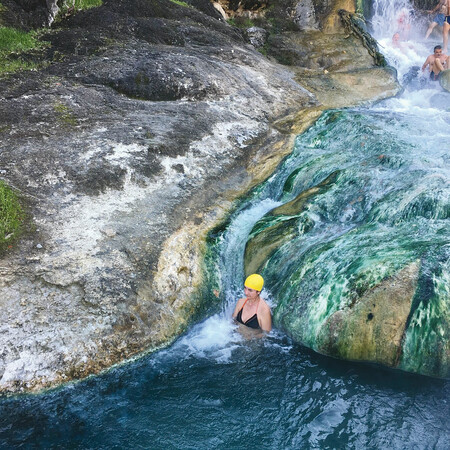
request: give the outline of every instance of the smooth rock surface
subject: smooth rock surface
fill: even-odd
[[[74,15],[45,38],[52,43],[46,54],[50,65],[41,71],[18,74],[0,80],[0,166],[7,182],[20,191],[28,206],[33,225],[21,242],[3,257],[0,263],[0,390],[12,392],[39,389],[98,372],[143,351],[155,349],[175,339],[206,306],[218,301],[202,289],[205,274],[203,260],[206,233],[226,216],[234,200],[268,176],[291,149],[294,133],[309,126],[325,106],[295,79],[295,73],[263,57],[244,41],[241,32],[209,14],[162,0],[105,1],[104,6]],[[384,79],[387,95],[397,88],[395,77]],[[375,68],[369,56],[366,69]],[[360,102],[354,95],[350,102]]]
[[[443,89],[444,89],[449,92],[450,92],[450,69],[447,69],[442,72],[439,79],[439,82]]]

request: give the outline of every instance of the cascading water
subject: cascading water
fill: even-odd
[[[435,82],[416,90],[412,87],[426,83],[427,76],[419,73],[420,83],[412,83],[402,96],[365,109],[330,111],[297,141],[293,152],[267,182],[257,188],[231,217],[226,230],[213,237],[213,258],[222,288],[223,310],[194,327],[169,348],[98,376],[42,395],[3,399],[0,404],[0,448],[250,448],[447,448],[450,429],[448,421],[450,384],[446,381],[323,357],[291,342],[285,334],[276,330],[264,339],[253,339],[241,333],[229,317],[242,288],[245,253],[252,253],[246,242],[271,226],[276,227],[279,251],[266,254],[263,261],[251,256],[253,263],[267,272],[267,294],[277,319],[295,337],[297,328],[285,319],[290,311],[303,307],[286,303],[286,291],[293,290],[323,298],[298,333],[308,344],[321,317],[338,307],[326,301],[331,293],[347,302],[350,282],[344,277],[348,256],[361,290],[400,268],[422,262],[423,291],[429,301],[410,321],[420,323],[449,314],[449,186],[448,151],[450,114],[448,97]],[[414,41],[413,32],[402,50],[390,46],[400,9],[412,10],[408,3],[378,3],[374,5],[373,31],[390,63],[396,65],[400,79],[413,66],[420,66],[435,43]],[[410,352],[423,337],[413,332],[406,337]],[[369,264],[375,260],[384,262],[373,269]],[[409,361],[417,361],[417,355],[408,354]]]

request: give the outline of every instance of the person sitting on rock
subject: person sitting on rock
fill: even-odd
[[[248,327],[255,329],[262,329],[263,331],[270,332],[272,327],[271,312],[269,305],[260,297],[260,294],[264,284],[264,280],[262,276],[258,274],[252,274],[245,279],[244,286],[244,291],[245,297],[238,300],[232,316],[236,321]]]
[[[445,54],[444,54],[441,45],[434,46],[434,53],[428,56],[425,62],[422,67],[422,71],[424,71],[428,65],[430,73],[430,79],[436,82],[439,78],[440,73],[444,70],[448,68],[448,61],[449,57]]]
[[[444,24],[446,11],[447,3],[450,0],[440,0],[436,7],[432,10],[427,11],[428,14],[432,14],[436,12],[437,11],[439,11],[433,18],[431,23],[427,30],[425,37],[425,39],[429,39],[428,38],[434,29],[438,24],[441,28]]]

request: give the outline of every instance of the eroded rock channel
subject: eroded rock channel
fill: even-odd
[[[180,334],[205,305],[217,300],[202,292],[202,257],[206,233],[223,219],[236,199],[267,177],[291,148],[295,134],[305,129],[326,108],[386,97],[399,91],[393,72],[379,67],[358,38],[341,26],[338,19],[327,25],[324,17],[337,17],[335,8],[316,20],[324,22],[323,30],[278,32],[277,45],[294,46],[302,39],[321,53],[311,57],[311,67],[284,66],[256,51],[242,31],[227,24],[217,12],[200,2],[185,6],[162,0],[105,1],[101,7],[73,15],[44,36],[51,44],[42,57],[48,64],[43,69],[3,77],[0,81],[0,168],[2,178],[19,191],[28,206],[32,225],[24,238],[4,255],[0,264],[0,391],[36,390],[95,373],[142,352],[163,346]],[[367,88],[348,93],[355,70]],[[352,46],[361,56],[357,67],[340,45]],[[334,94],[323,100],[327,85]]]

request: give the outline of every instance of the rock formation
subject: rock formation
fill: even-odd
[[[293,157],[285,162],[284,185],[278,201],[284,203],[270,211],[254,225],[245,249],[245,274],[256,272],[263,275],[277,304],[274,310],[274,322],[297,341],[321,353],[343,359],[380,363],[386,366],[443,378],[450,378],[449,266],[450,262],[448,220],[450,211],[445,169],[441,158],[446,150],[438,149],[434,161],[430,164],[430,155],[423,151],[425,138],[419,145],[417,123],[399,139],[399,131],[405,126],[389,124],[391,120],[359,111],[331,111],[324,114],[314,126],[298,139]]]
[[[156,349],[176,338],[206,308],[214,307],[218,299],[204,291],[206,273],[203,261],[206,233],[226,217],[236,199],[269,175],[291,148],[294,136],[312,123],[324,109],[334,105],[356,104],[394,94],[399,89],[392,71],[378,66],[358,37],[348,33],[333,12],[334,35],[313,30],[304,35],[301,62],[289,68],[265,56],[250,45],[242,31],[226,23],[208,1],[189,1],[187,6],[166,0],[109,0],[100,7],[70,15],[41,38],[50,43],[41,56],[42,69],[9,75],[0,79],[0,175],[22,195],[31,222],[22,240],[2,256],[0,286],[0,391],[36,390],[96,373],[144,351]],[[20,16],[23,25],[49,23],[55,2],[47,2],[46,15],[38,13],[45,3],[36,1],[33,14]],[[293,49],[298,45],[293,25],[291,31],[282,28],[273,40],[278,48]],[[359,80],[373,88],[356,90],[346,99],[357,70]],[[349,46],[363,56],[357,65],[339,45]],[[32,3],[2,0],[3,6],[23,5]],[[324,95],[329,85],[336,95],[326,100]]]

